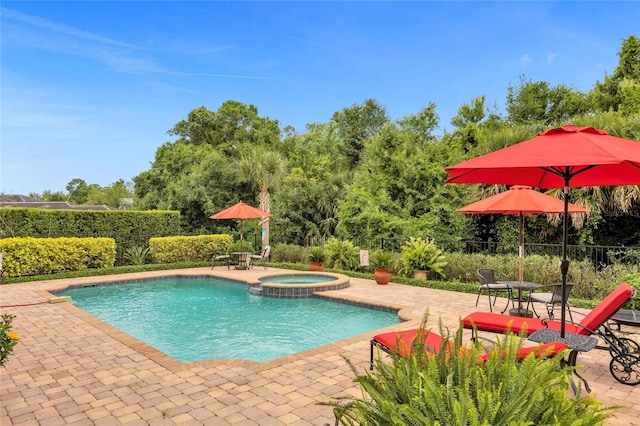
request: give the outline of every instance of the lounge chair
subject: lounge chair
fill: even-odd
[[[214,269],[216,262],[222,262],[226,263],[228,269],[230,269],[231,256],[228,254],[222,254],[219,252],[215,251],[213,255],[213,259],[212,268],[210,269]]]
[[[634,385],[640,383],[640,346],[633,340],[616,336],[607,324],[608,320],[628,301],[633,297],[634,292],[632,287],[626,282],[619,286],[606,297],[578,323],[572,322],[565,322],[565,332],[588,336],[595,335],[601,338],[607,346],[599,346],[600,349],[608,349],[611,355],[610,371],[614,378],[622,383]],[[463,328],[473,329],[473,339],[478,338],[476,330],[498,333],[522,333],[529,335],[539,330],[545,329],[560,330],[561,326],[560,321],[549,319],[527,318],[483,312],[474,312],[462,319]]]
[[[509,300],[513,300],[512,290],[510,286],[496,281],[496,276],[497,276],[508,282],[509,278],[506,274],[496,270],[488,268],[479,268],[477,272],[480,279],[480,284],[477,296],[476,305],[477,306],[482,292],[486,291],[488,295],[490,312],[491,311],[496,302],[499,293],[506,292]],[[493,291],[494,296],[493,303],[491,300],[491,295]]]
[[[424,329],[420,334],[420,328],[379,334],[370,341],[370,369],[373,370],[374,356],[374,347],[378,347],[388,353],[394,353],[404,357],[408,357],[415,346],[415,340],[419,335],[422,340],[421,348],[430,353],[438,354],[443,347],[443,338],[437,333]],[[532,354],[536,357],[548,356],[553,356],[563,350],[567,349],[567,345],[561,342],[554,342],[535,346],[519,348],[517,358],[521,360]],[[484,353],[479,356],[478,362],[485,362],[488,358],[490,354]],[[450,342],[446,342],[448,347],[453,344]]]
[[[270,254],[271,245],[266,245],[259,254],[253,254],[249,256],[250,264],[249,268],[252,268],[255,262],[261,262],[265,270],[267,270],[267,266],[266,261]]]
[[[547,311],[548,318],[554,319],[554,311],[557,305],[562,306],[562,284],[554,284],[552,285],[547,285],[540,288],[551,288],[551,292],[531,292],[529,295],[529,301],[534,302],[544,303]],[[570,293],[573,287],[573,283],[567,283],[565,288],[566,298],[565,296],[566,305],[566,309],[569,315],[571,322],[573,322],[573,318],[568,299]],[[533,303],[531,305],[537,317],[540,317],[535,310],[535,304]]]

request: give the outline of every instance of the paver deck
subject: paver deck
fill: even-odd
[[[342,356],[346,357],[363,370],[368,367],[370,333],[264,363],[229,360],[213,360],[183,364],[98,320],[69,303],[49,303],[50,292],[75,284],[93,283],[174,275],[215,275],[233,279],[252,280],[268,274],[293,272],[270,268],[241,271],[223,269],[198,268],[192,269],[4,285],[0,286],[0,312],[15,315],[13,328],[22,337],[5,366],[0,368],[0,425],[223,425],[234,424],[267,426],[274,425],[321,425],[334,422],[331,409],[317,404],[337,396],[352,395],[360,396],[359,388],[354,385],[352,372]],[[430,311],[430,325],[437,329],[438,318],[453,331],[457,330],[459,318],[484,306],[475,307],[475,295],[394,284],[379,286],[372,280],[352,279],[350,287],[322,293],[326,296],[355,302],[397,308],[401,317],[408,321],[380,331],[414,327],[419,323],[426,309]],[[578,356],[581,373],[590,383],[594,395],[606,405],[624,405],[606,425],[640,425],[640,386],[626,386],[615,381],[609,373],[609,354],[602,350],[596,350]]]

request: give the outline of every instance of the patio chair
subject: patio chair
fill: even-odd
[[[547,311],[548,318],[554,319],[554,311],[557,306],[562,309],[562,284],[554,284],[552,285],[544,286],[541,288],[551,288],[552,292],[532,292],[528,295],[531,302],[535,302],[544,303]],[[565,292],[566,309],[569,315],[571,323],[573,322],[573,318],[569,303],[568,302],[569,295],[573,287],[573,283],[566,283]],[[531,305],[538,319],[540,316],[535,310],[535,304],[533,303]]]
[[[210,269],[214,269],[216,262],[222,262],[226,263],[228,269],[230,269],[231,257],[229,254],[222,254],[218,251],[214,251],[212,268]]]
[[[452,341],[444,342],[442,337],[438,334],[426,329],[415,328],[408,330],[390,332],[379,334],[373,337],[370,342],[370,370],[374,369],[374,346],[388,353],[394,353],[403,357],[409,357],[412,352],[416,347],[433,354],[439,354],[444,347],[448,349],[452,347]],[[568,348],[566,344],[561,342],[554,342],[535,346],[519,348],[517,358],[521,360],[532,354],[536,357],[551,357]],[[485,362],[491,354],[484,353],[479,356],[478,362]],[[422,342],[417,346],[415,341],[418,337]]]
[[[509,277],[505,274],[496,270],[488,268],[479,268],[477,272],[480,279],[480,285],[475,306],[478,306],[479,299],[482,292],[486,291],[488,295],[490,312],[492,312],[492,308],[496,301],[499,293],[506,292],[509,300],[513,300],[511,287],[505,284],[497,283],[496,280],[496,276],[504,278],[509,281]],[[494,292],[494,299],[492,303],[491,299],[491,293]]]
[[[607,346],[598,346],[599,349],[607,349],[612,357],[610,364],[610,372],[615,379],[624,384],[635,385],[640,383],[640,345],[633,340],[617,336],[607,324],[610,318],[628,301],[634,296],[634,289],[627,283],[623,283],[608,295],[578,323],[572,322],[565,322],[565,332],[587,336],[595,335],[600,338]],[[472,339],[478,339],[477,330],[499,333],[522,333],[529,335],[542,329],[560,330],[561,326],[560,321],[550,319],[528,318],[482,312],[473,312],[461,320],[464,328],[472,329]]]
[[[252,268],[255,262],[261,262],[265,270],[267,270],[267,266],[266,261],[270,254],[271,245],[266,245],[259,254],[254,254],[249,256],[250,263],[248,267]]]

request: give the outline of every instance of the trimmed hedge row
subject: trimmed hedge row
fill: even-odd
[[[233,241],[231,236],[226,234],[217,234],[217,235],[183,236],[151,238],[149,241],[150,254],[155,263],[198,262],[205,261],[212,261],[214,254],[227,252]]]
[[[111,267],[115,264],[116,248],[116,241],[112,238],[12,238],[0,239],[0,250],[3,254],[3,274],[8,277],[49,274],[67,271],[74,271],[92,268],[100,268]]]
[[[102,211],[50,210],[46,209],[24,208],[0,208],[0,238],[23,237],[49,238],[70,237],[106,237],[115,239],[117,246],[116,260],[117,264],[123,264],[126,250],[135,246],[142,246],[146,248],[149,238],[181,234],[180,215],[178,211],[124,211],[120,210]]]

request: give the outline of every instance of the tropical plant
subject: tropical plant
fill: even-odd
[[[16,317],[9,314],[3,314],[0,318],[0,366],[4,366],[8,357],[12,352],[14,347],[19,342],[19,336],[16,332],[12,331],[12,320]]]
[[[260,209],[271,214],[271,198],[270,191],[279,187],[287,173],[286,160],[279,152],[269,149],[261,145],[256,146],[252,146],[237,160],[236,176],[240,182],[246,182],[253,185],[259,189]],[[269,245],[269,221],[267,220],[262,224],[265,231],[263,244]]]
[[[149,248],[140,246],[133,246],[128,248],[125,252],[124,257],[127,262],[131,265],[144,265],[148,256],[149,252]]]
[[[427,353],[419,343],[407,359],[391,353],[391,362],[378,358],[375,362],[376,371],[359,373],[357,367],[348,360],[362,393],[362,397],[342,397],[322,404],[332,406],[337,420],[344,425],[576,425],[601,425],[610,415],[608,411],[615,407],[603,407],[593,396],[571,395],[570,388],[572,370],[561,366],[565,352],[550,358],[537,358],[530,356],[521,361],[517,360],[517,351],[523,341],[522,337],[512,335],[497,343],[486,362],[478,363],[478,357],[482,352],[481,343],[475,343],[469,348],[462,344],[462,329],[458,329],[454,338],[450,340],[450,334],[440,323],[440,332],[445,339],[438,354]],[[420,328],[425,330],[426,316]]]
[[[401,249],[401,254],[402,272],[408,276],[416,270],[425,271],[431,271],[441,276],[444,275],[443,269],[447,264],[446,258],[442,251],[435,244],[432,240],[424,240],[421,238],[410,237],[404,244]]]
[[[386,252],[382,250],[376,250],[371,253],[369,258],[371,266],[375,268],[387,269],[391,269],[393,261],[393,254],[390,252]]]
[[[640,273],[633,273],[624,276],[620,278],[620,283],[625,282],[630,284],[634,290],[634,294],[632,298],[623,306],[625,309],[629,309],[636,310],[640,311]]]
[[[333,268],[348,270],[354,270],[358,268],[359,264],[359,247],[355,246],[350,240],[340,240],[336,238],[330,238],[325,245],[325,250],[327,254],[327,257]]]
[[[326,253],[323,247],[319,246],[313,246],[309,251],[309,261],[314,262],[318,262],[323,263],[326,259]]]

